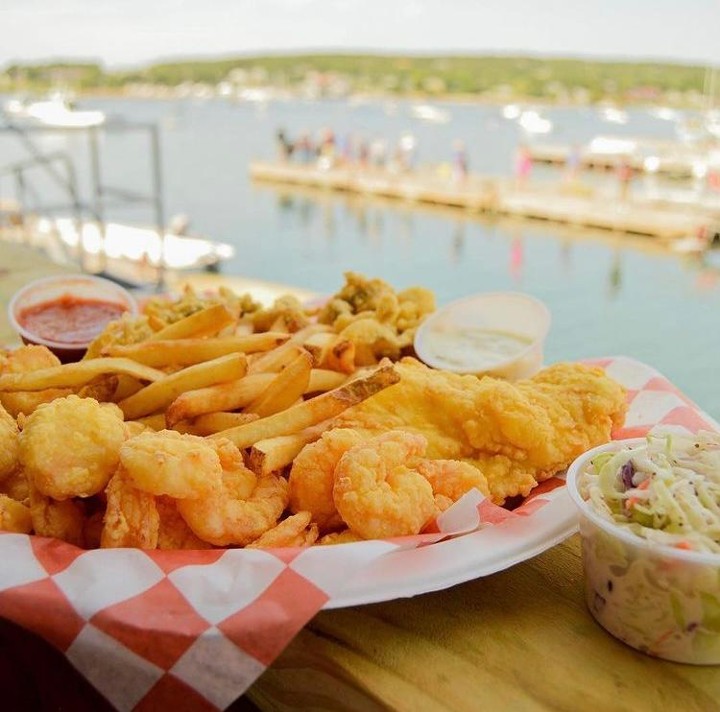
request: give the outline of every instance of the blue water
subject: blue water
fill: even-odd
[[[632,356],[655,366],[712,415],[720,419],[720,383],[715,362],[719,351],[720,271],[656,250],[651,239],[631,239],[605,233],[573,232],[548,223],[483,220],[460,212],[431,210],[310,191],[269,188],[251,184],[246,170],[250,160],[275,156],[274,133],[281,125],[292,136],[330,126],[338,133],[396,141],[407,130],[418,138],[418,162],[450,162],[453,140],[462,139],[467,146],[471,171],[496,175],[510,175],[516,146],[523,137],[516,125],[503,119],[497,107],[446,105],[453,119],[443,125],[424,124],[410,115],[408,103],[387,107],[382,101],[354,106],[344,102],[273,102],[264,107],[223,102],[96,100],[84,103],[136,121],[155,121],[161,126],[167,215],[188,213],[193,231],[236,245],[237,255],[223,271],[332,293],[342,282],[342,272],[349,269],[384,278],[399,288],[420,283],[434,290],[442,303],[473,292],[506,289],[526,291],[546,301],[554,317],[546,348],[546,361],[619,354]],[[554,132],[541,140],[579,143],[599,134],[673,138],[673,126],[640,110],[631,111],[627,126],[604,124],[593,109],[549,109],[545,113],[555,124]],[[149,186],[149,152],[140,136],[112,136],[103,141],[104,179],[109,183],[141,188]],[[87,193],[87,148],[82,138],[51,135],[41,140],[45,150],[69,150],[76,158],[84,189]],[[23,155],[21,147],[7,138],[0,140],[0,166]],[[109,211],[111,216],[148,223],[153,215],[141,209]],[[533,171],[533,180],[558,180],[560,176],[549,169]],[[40,190],[50,196],[53,187],[46,185]],[[0,192],[8,188],[0,179]]]

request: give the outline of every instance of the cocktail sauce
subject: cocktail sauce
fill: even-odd
[[[108,301],[81,298],[66,294],[58,298],[33,305],[21,310],[17,318],[21,326],[28,331],[46,340],[73,345],[87,344],[100,333],[109,322],[119,318],[127,310],[124,305]]]

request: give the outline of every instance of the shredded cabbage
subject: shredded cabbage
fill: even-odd
[[[720,553],[720,433],[701,432],[694,436],[671,434],[649,434],[644,445],[598,456],[579,480],[580,493],[601,516],[628,529],[639,536],[657,543],[696,551]]]

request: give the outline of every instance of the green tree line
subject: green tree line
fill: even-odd
[[[132,83],[143,83],[167,87],[187,82],[215,84],[226,79],[233,70],[245,70],[252,81],[292,88],[303,83],[311,72],[335,75],[344,79],[352,91],[381,91],[394,93],[481,94],[502,90],[526,96],[551,97],[561,91],[587,90],[592,98],[628,96],[641,89],[649,93],[702,92],[705,68],[683,64],[512,56],[426,56],[327,54],[303,54],[288,56],[279,55],[155,63],[133,71],[110,71],[95,63],[13,64],[3,69],[4,86],[14,88],[40,89],[59,84],[82,91],[117,89]]]

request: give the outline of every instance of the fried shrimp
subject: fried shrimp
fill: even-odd
[[[29,485],[26,475],[22,469],[17,469],[0,483],[0,494],[4,494],[15,500],[26,504],[29,503]]]
[[[126,436],[122,413],[115,404],[101,404],[93,399],[71,395],[43,405],[28,417],[19,438],[20,446],[20,460],[28,477],[40,493],[58,500],[64,500],[74,497],[88,497],[103,490],[118,465],[120,447]]]
[[[257,479],[257,484],[247,497],[248,482],[254,482],[256,475],[245,467],[222,472],[222,484],[203,499],[188,499],[178,500],[177,507],[183,518],[195,534],[202,539],[217,546],[238,545],[243,546],[257,539],[275,525],[288,503],[288,485],[284,478],[271,474]]]
[[[476,467],[466,462],[455,460],[422,460],[417,467],[418,472],[429,481],[436,496],[444,496],[455,502],[472,489],[476,488],[486,496],[490,495],[487,480],[481,471]]]
[[[308,510],[322,532],[330,531],[343,526],[343,521],[337,511],[333,497],[333,488],[335,480],[335,469],[341,457],[351,448],[361,443],[364,438],[357,429],[337,428],[325,432],[318,441],[305,446],[295,458],[289,475],[290,495],[290,510],[295,513]]]
[[[292,547],[303,547],[312,545],[318,539],[318,528],[316,524],[311,522],[312,516],[310,512],[299,512],[284,520],[271,529],[267,531],[256,540],[245,548],[269,548]]]
[[[158,542],[160,520],[154,496],[135,488],[131,483],[126,471],[120,466],[106,487],[107,505],[104,518],[100,544],[102,548],[134,547],[148,549],[156,549]]]
[[[28,534],[32,531],[33,526],[31,513],[29,507],[5,495],[0,494],[0,531]]]
[[[317,542],[318,545],[333,545],[347,543],[352,543],[360,541],[364,539],[351,530],[347,528],[337,532],[332,532],[320,538]]]
[[[84,526],[84,513],[82,505],[78,500],[72,500],[56,501],[42,494],[34,487],[30,486],[29,496],[31,517],[34,533],[39,536],[56,538],[79,547],[84,546],[83,530]]]
[[[139,489],[152,495],[167,495],[180,499],[204,497],[220,487],[222,475],[221,460],[215,447],[202,437],[167,430],[156,432],[145,432],[126,441],[119,450],[120,462],[125,469],[132,484]]]
[[[412,468],[425,451],[427,441],[421,436],[401,431],[390,431],[369,440],[348,450],[341,458],[335,470],[334,500],[338,511],[349,527],[365,539],[382,538],[415,534],[419,533],[425,524],[436,512],[432,488],[428,480]]]
[[[159,516],[159,528],[157,544],[157,549],[189,549],[196,550],[212,548],[210,544],[197,537],[189,527],[178,511],[176,500],[166,496],[161,496],[156,498],[155,502]]]
[[[0,483],[7,478],[16,470],[19,464],[19,447],[18,440],[19,430],[15,420],[0,404]]]

